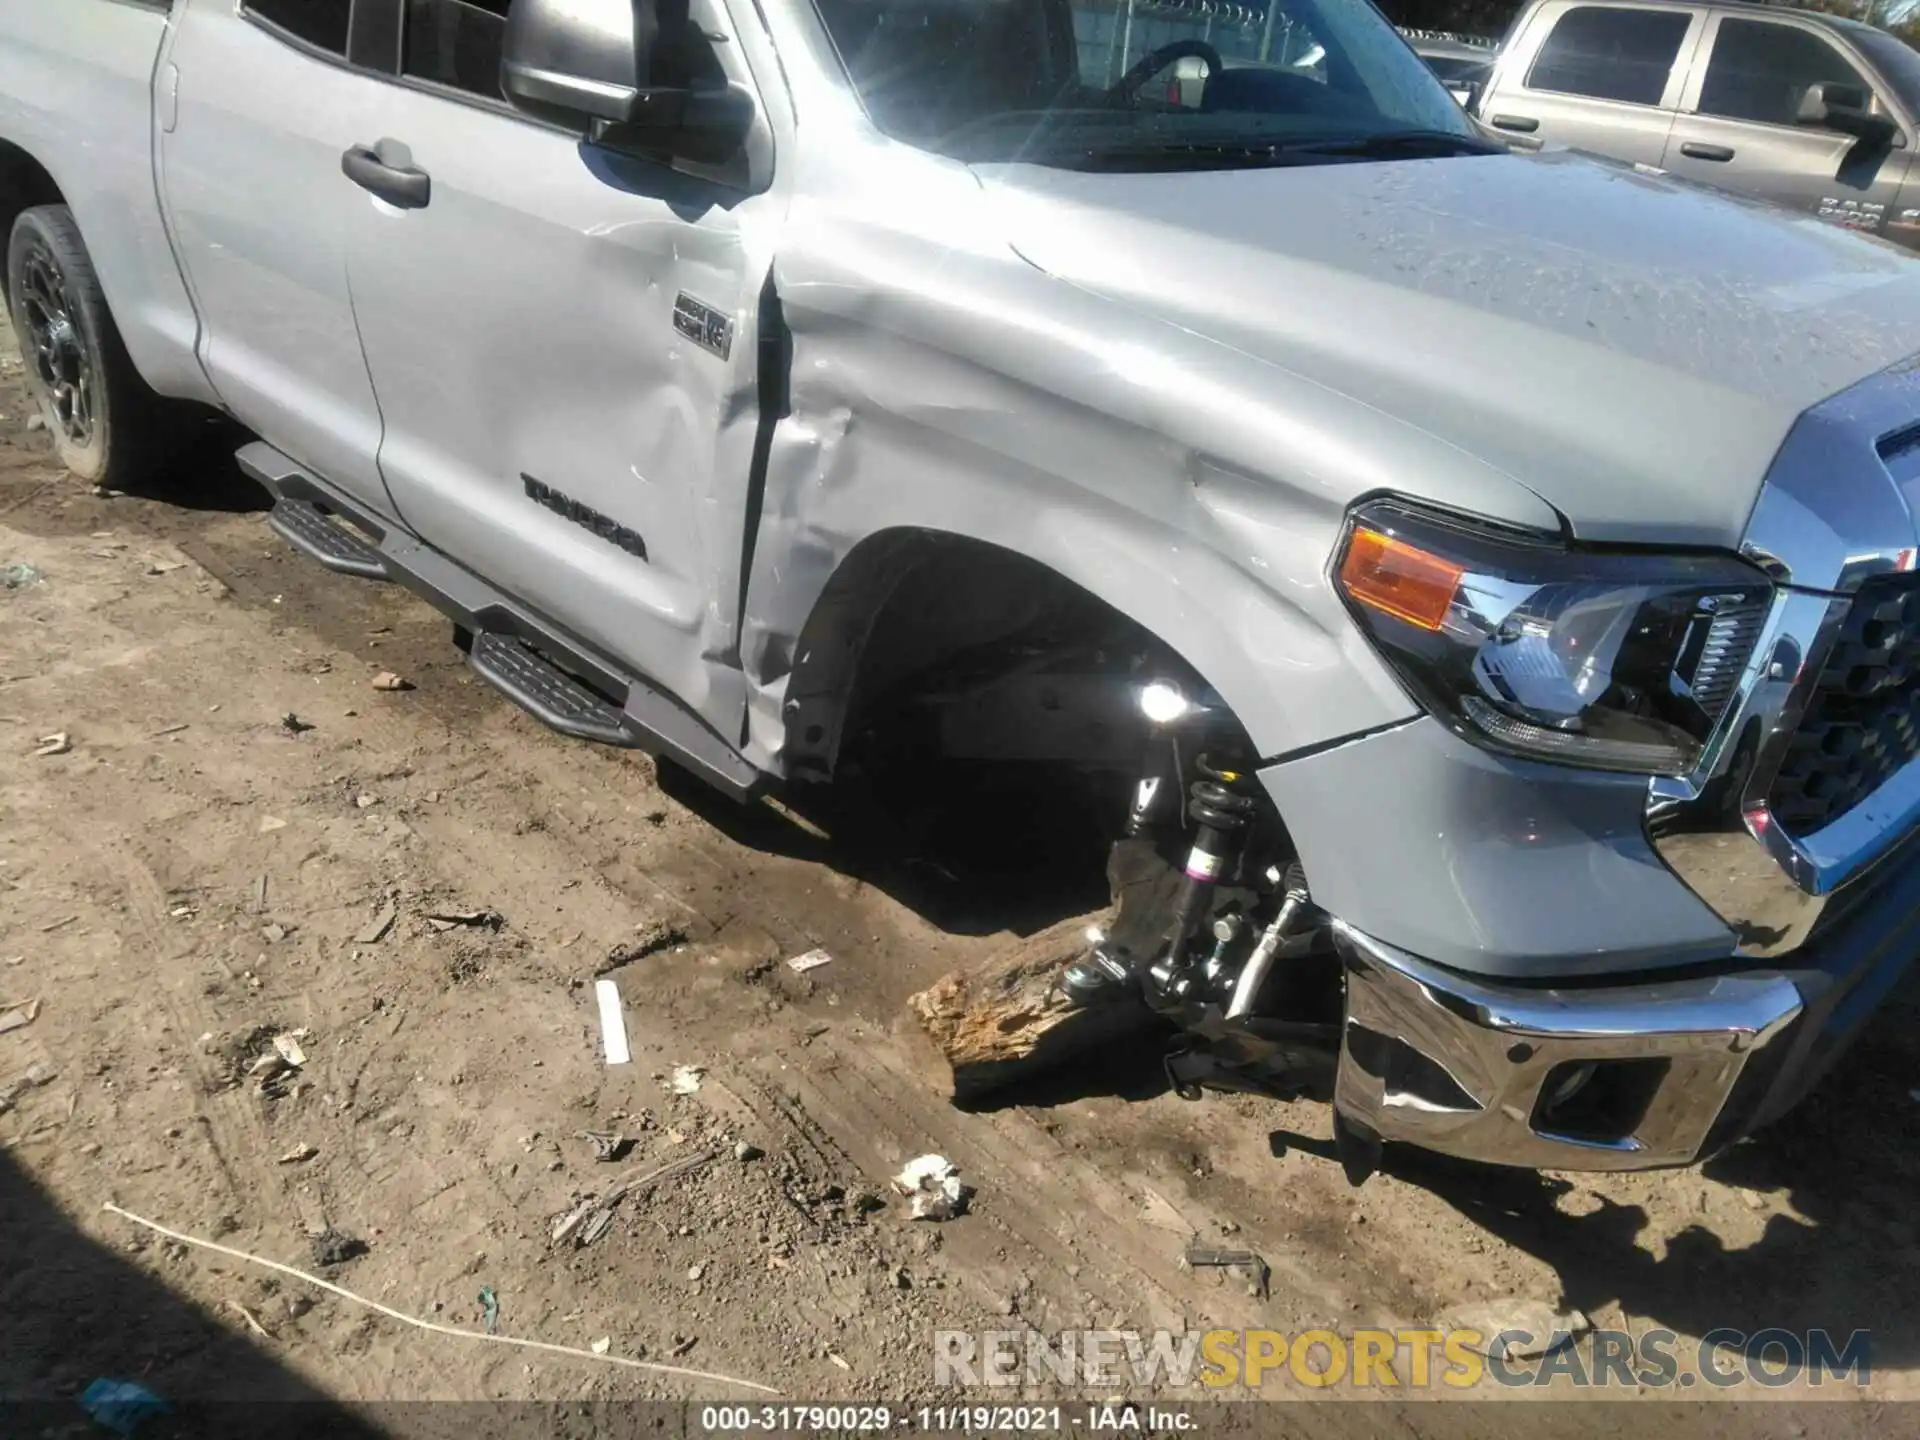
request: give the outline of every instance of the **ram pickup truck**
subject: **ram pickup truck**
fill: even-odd
[[[1278,0],[1263,22],[1321,50],[1312,72],[1226,65],[1205,16],[1139,50],[1073,0],[0,0],[0,205],[9,307],[58,453],[83,480],[124,487],[214,409],[254,434],[237,460],[273,496],[272,528],[325,567],[410,588],[449,613],[475,673],[561,732],[650,751],[736,795],[811,793],[878,757],[1020,766],[1037,815],[1070,783],[1109,803],[1095,855],[1119,899],[1057,983],[1065,1003],[1148,1008],[1164,1019],[1173,1085],[1326,1094],[1348,1173],[1364,1178],[1388,1141],[1523,1167],[1628,1168],[1689,1164],[1781,1113],[1824,1071],[1920,945],[1920,264],[1884,242],[1567,152],[1517,155],[1487,142],[1367,0]],[[1197,55],[1209,73],[1197,105],[1169,97],[1168,75]]]
[[[1736,0],[1532,0],[1517,14],[1491,73],[1469,107],[1490,126],[1522,143],[1562,144],[1798,209],[1835,223],[1920,248],[1920,172],[1912,167],[1920,110],[1920,54],[1886,31],[1841,16]]]

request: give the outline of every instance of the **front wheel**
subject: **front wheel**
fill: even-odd
[[[69,209],[62,204],[25,209],[15,220],[6,252],[6,279],[12,319],[32,392],[64,466],[81,480],[123,489],[154,471],[164,458],[161,440],[168,404],[153,392],[135,370],[110,313],[82,237]]]

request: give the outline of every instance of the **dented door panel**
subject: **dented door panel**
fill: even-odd
[[[396,138],[432,180],[430,204],[406,211],[357,195],[352,267],[356,312],[385,422],[380,467],[406,520],[423,538],[704,709],[713,702],[737,724],[737,701],[715,698],[706,657],[725,651],[731,633],[708,605],[736,554],[745,458],[721,454],[723,431],[754,413],[754,308],[766,261],[750,218],[755,205],[720,186],[588,145],[543,125],[393,86],[363,139]],[[716,313],[720,346],[687,337],[675,319],[691,301]]]

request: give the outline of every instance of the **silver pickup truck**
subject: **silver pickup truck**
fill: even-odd
[[[651,751],[739,796],[975,762],[1023,767],[1006,829],[1039,880],[1061,860],[1046,819],[1069,785],[1099,798],[1114,911],[1058,982],[1074,1005],[1146,1007],[1165,1019],[1172,1083],[1328,1095],[1348,1173],[1363,1178],[1389,1141],[1526,1167],[1623,1168],[1689,1164],[1782,1112],[1822,1073],[1920,945],[1920,529],[1920,263],[1878,241],[1569,153],[1513,155],[1487,143],[1368,0],[1281,0],[1246,19],[1239,54],[1278,32],[1319,51],[1312,68],[1219,65],[1222,28],[1071,0],[0,0],[0,219],[11,313],[60,456],[85,480],[138,484],[177,432],[217,408],[260,437],[240,452],[285,540],[337,572],[406,585],[449,613],[476,673],[562,732]],[[1197,104],[1168,80],[1192,56],[1208,62]]]

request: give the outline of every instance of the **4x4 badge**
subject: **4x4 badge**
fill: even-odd
[[[676,299],[672,321],[677,331],[723,359],[729,356],[733,329],[733,321],[720,311],[683,292]]]

